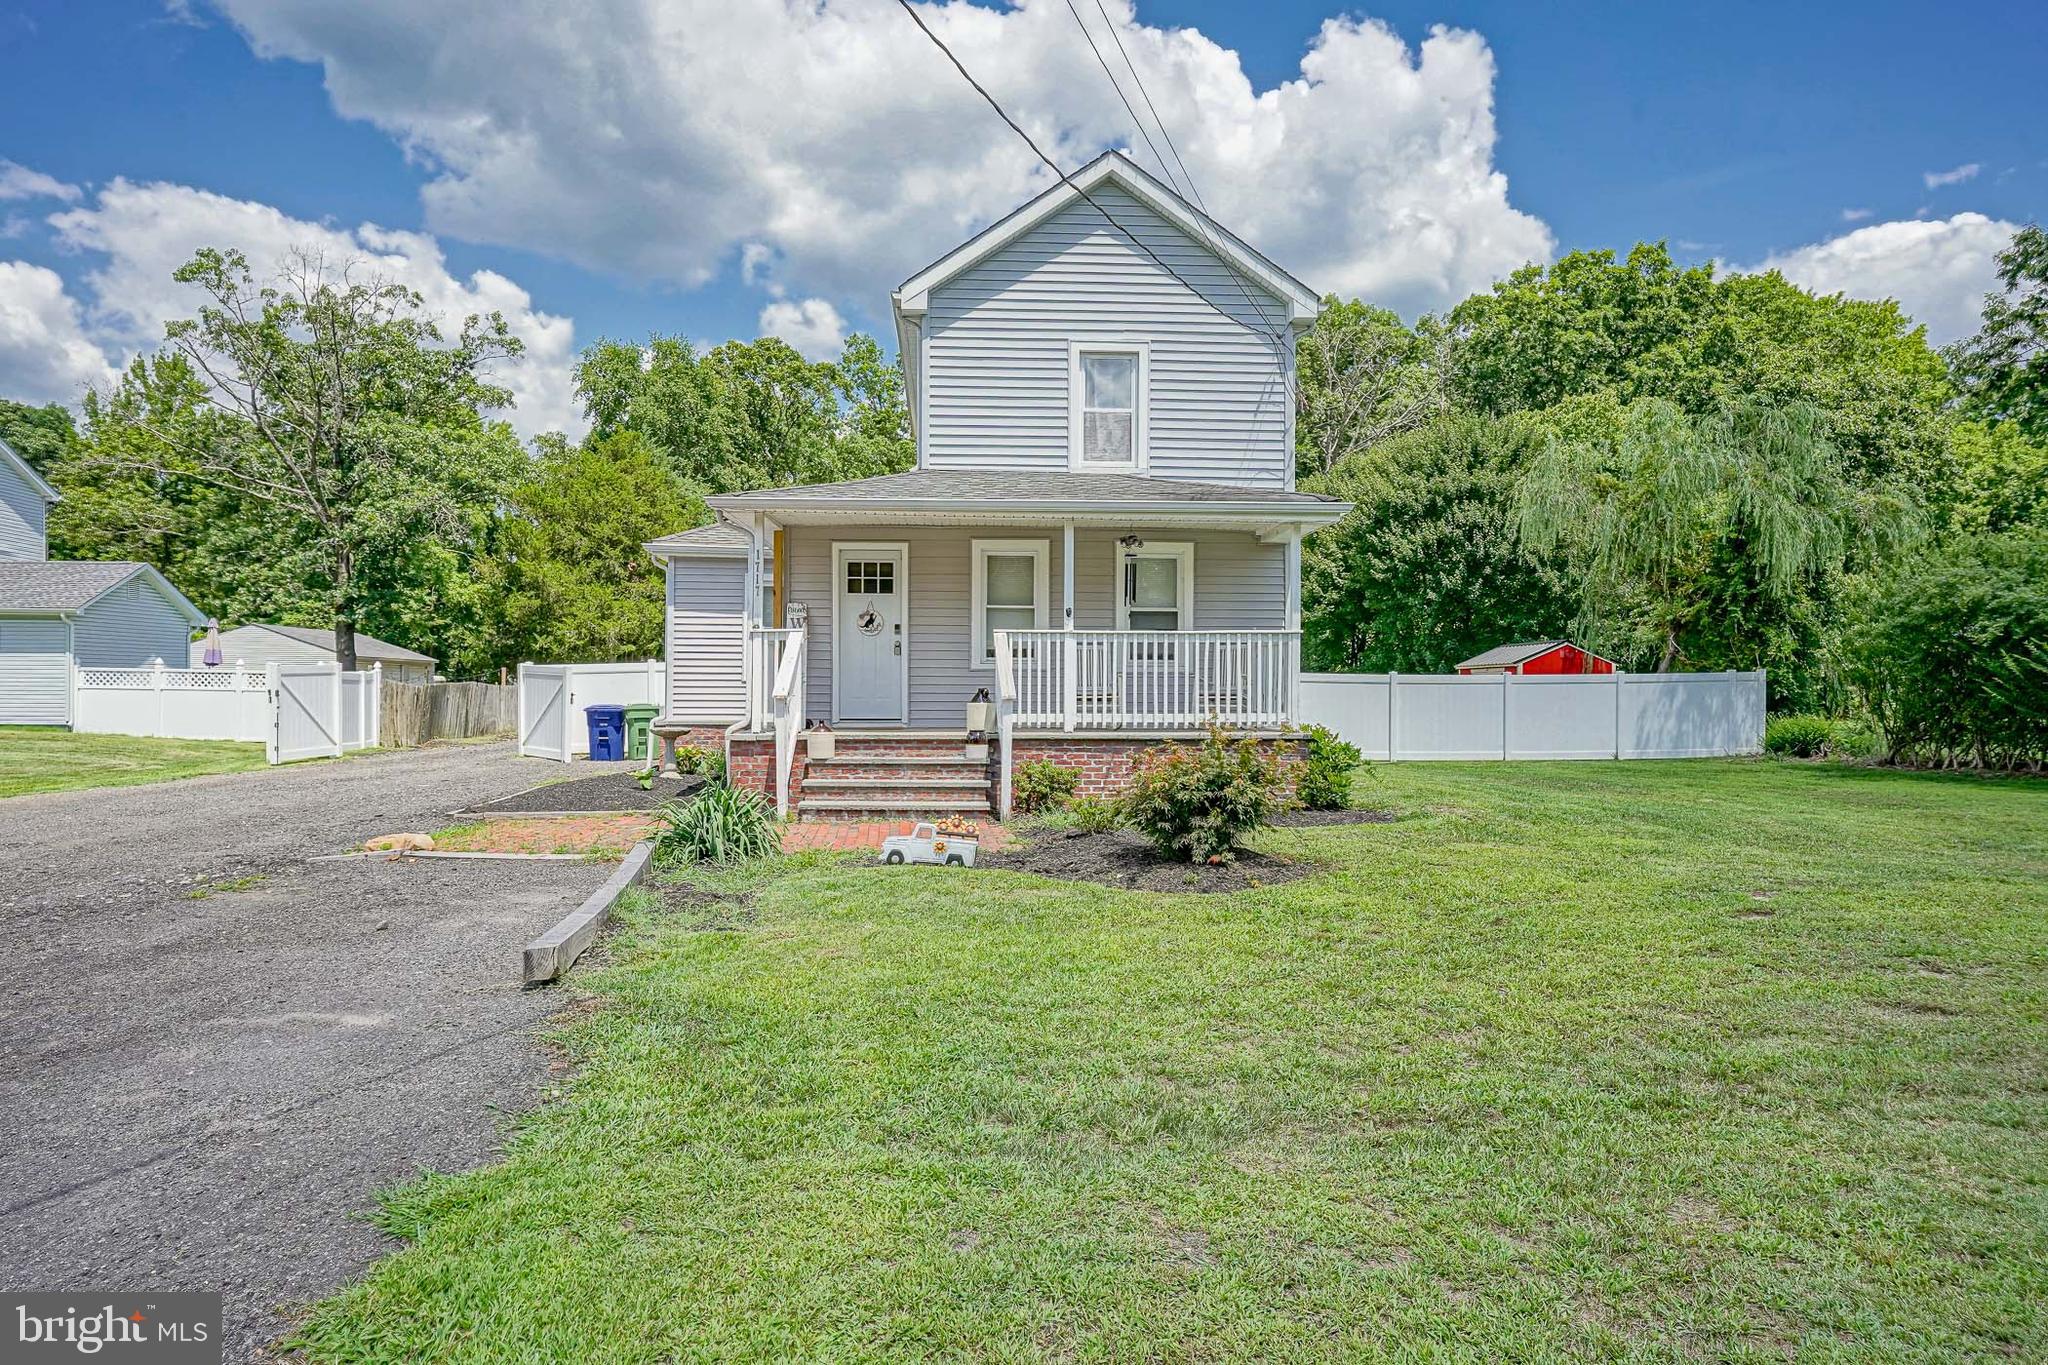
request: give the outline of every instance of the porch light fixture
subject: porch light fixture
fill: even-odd
[[[1134,549],[1142,547],[1144,543],[1142,538],[1134,534],[1127,534],[1119,538],[1118,543],[1123,549]]]

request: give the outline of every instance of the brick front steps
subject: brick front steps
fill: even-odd
[[[994,813],[989,765],[964,759],[965,735],[923,736],[840,732],[835,735],[835,757],[812,762],[800,747],[796,768],[801,770],[800,786],[794,773],[792,799],[798,818],[841,820],[908,818],[954,814],[987,817]]]

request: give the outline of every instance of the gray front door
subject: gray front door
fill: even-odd
[[[899,547],[842,547],[838,553],[833,667],[836,680],[837,716],[838,721],[900,723],[907,719],[904,709],[908,593],[906,555]]]

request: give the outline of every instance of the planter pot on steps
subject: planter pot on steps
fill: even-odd
[[[836,736],[829,732],[821,732],[813,731],[806,734],[806,748],[808,761],[823,762],[832,760],[836,752]]]
[[[964,761],[973,764],[986,764],[989,760],[990,746],[986,743],[969,743],[964,746]]]

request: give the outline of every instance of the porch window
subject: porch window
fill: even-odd
[[[1047,623],[1049,542],[1040,540],[975,540],[972,544],[972,667],[993,668],[995,631],[1043,629]]]
[[[1118,629],[1149,631],[1178,631],[1192,628],[1193,580],[1193,546],[1189,543],[1152,543],[1118,547],[1121,589],[1118,600]]]
[[[1139,470],[1145,462],[1146,351],[1141,345],[1075,345],[1071,355],[1071,466],[1078,470]]]

